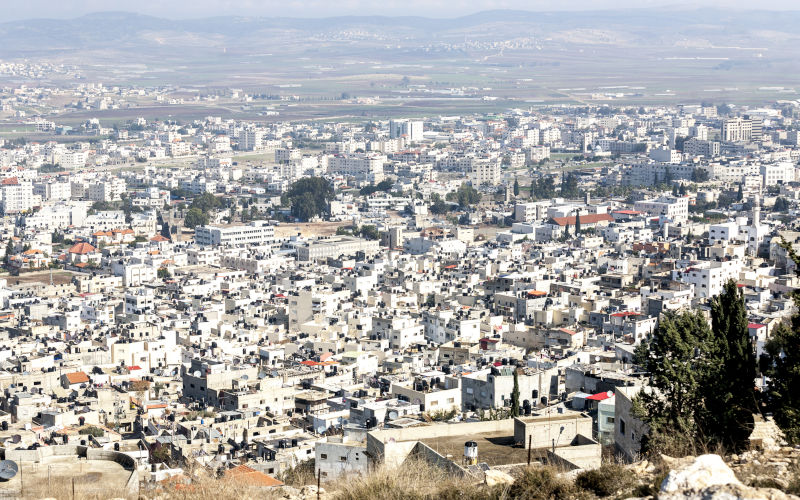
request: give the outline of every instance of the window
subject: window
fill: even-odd
[[[634,441],[636,440],[636,437],[635,432],[631,432],[631,440]]]
[[[340,462],[346,462],[346,456],[340,456],[339,458]]]
[[[620,432],[621,435],[625,435],[625,422],[624,420],[620,420],[620,424],[619,428]]]
[[[323,459],[323,460],[327,459],[327,454],[323,454],[325,453],[321,454],[321,459]]]
[[[615,422],[615,418],[613,417],[607,417],[607,423],[612,424]]]

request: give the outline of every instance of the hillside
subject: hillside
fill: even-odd
[[[347,478],[324,483],[319,496],[324,499],[360,500],[373,499],[407,499],[411,500],[442,499],[494,500],[505,499],[575,499],[616,498],[701,499],[741,498],[783,500],[799,498],[800,490],[800,448],[784,447],[768,451],[753,451],[723,459],[718,455],[707,455],[677,459],[663,457],[655,463],[646,461],[626,466],[607,464],[596,470],[583,472],[566,472],[547,466],[535,466],[510,469],[506,472],[492,470],[483,478],[454,478],[422,462],[407,463],[398,470],[378,469],[366,477]],[[172,498],[225,500],[249,497],[313,500],[317,498],[317,485],[302,485],[302,478],[293,485],[266,490],[244,483],[200,477],[192,481],[176,479],[143,492],[146,498]],[[306,481],[314,479],[308,474]]]
[[[578,77],[609,81],[608,85],[647,86],[651,78],[661,86],[711,85],[722,76],[729,87],[752,85],[793,85],[795,47],[800,37],[800,12],[771,12],[681,8],[677,9],[639,9],[572,12],[537,12],[496,10],[448,19],[409,17],[353,16],[325,18],[231,17],[174,20],[122,12],[99,13],[66,20],[38,19],[0,23],[0,59],[15,61],[24,59],[79,66],[85,77],[123,83],[136,82],[207,85],[262,85],[276,82],[313,84],[313,80],[338,78],[373,82],[353,89],[374,92],[376,82],[399,81],[402,76],[416,77],[427,85],[438,82],[501,86],[510,90],[520,83],[517,79],[536,78],[536,83],[560,86]],[[689,72],[695,77],[689,80],[679,78]],[[623,78],[636,75],[637,81],[627,82]]]

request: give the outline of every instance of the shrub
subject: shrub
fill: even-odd
[[[101,429],[95,426],[87,426],[79,430],[79,435],[88,435],[94,437],[100,437],[104,436],[105,432]]]
[[[512,484],[507,493],[510,498],[521,498],[533,500],[578,500],[592,498],[588,492],[577,487],[573,482],[558,477],[556,471],[550,467],[527,467],[522,472],[521,476]]]
[[[301,462],[294,467],[286,471],[280,479],[286,484],[290,486],[302,486],[312,484],[316,484],[315,467],[315,460],[314,458]]]
[[[582,489],[590,491],[601,497],[611,496],[619,492],[629,490],[635,486],[636,480],[631,471],[618,464],[604,464],[599,468],[582,472],[576,477],[575,484]]]

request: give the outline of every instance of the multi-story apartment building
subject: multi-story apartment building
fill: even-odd
[[[269,225],[266,221],[255,221],[245,225],[237,225],[224,227],[220,226],[200,226],[195,229],[195,242],[200,245],[223,246],[254,245],[262,245],[267,244],[273,241],[275,233],[274,226]]]
[[[390,138],[393,139],[403,137],[405,137],[408,142],[417,142],[423,139],[423,121],[401,120],[390,120],[389,125]]]

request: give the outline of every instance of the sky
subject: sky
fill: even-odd
[[[800,6],[796,0],[763,0],[755,4],[750,0],[576,0],[563,1],[545,0],[503,0],[485,1],[461,0],[257,0],[0,0],[3,10],[3,19],[8,21],[35,18],[71,18],[95,12],[114,11],[125,11],[176,19],[221,16],[262,16],[319,17],[345,15],[417,15],[433,17],[455,17],[493,9],[547,10],[592,10],[616,8],[670,7],[678,5],[689,8],[712,7],[751,9],[756,5],[761,9],[776,10],[799,10]]]

